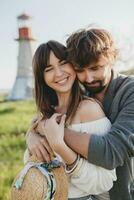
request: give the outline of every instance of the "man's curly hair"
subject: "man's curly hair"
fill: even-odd
[[[116,60],[118,53],[117,49],[115,47],[113,39],[110,33],[107,31],[103,29],[95,28],[92,28],[88,29],[82,29],[77,31],[70,35],[66,42],[67,43],[68,55],[68,59],[70,62],[78,67],[82,68],[94,62],[97,62],[101,55],[109,59],[110,62],[114,62]]]

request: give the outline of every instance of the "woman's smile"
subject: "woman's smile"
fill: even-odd
[[[67,83],[69,78],[69,76],[64,78],[63,78],[55,82],[56,83],[60,84],[58,85],[63,85]]]

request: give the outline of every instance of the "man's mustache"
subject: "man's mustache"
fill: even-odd
[[[86,82],[83,84],[90,86],[90,85],[98,83],[101,84],[101,81],[93,81],[89,83],[87,82]]]

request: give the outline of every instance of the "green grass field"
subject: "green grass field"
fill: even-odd
[[[26,101],[6,102],[2,101],[2,97],[0,97],[0,200],[10,200],[10,189],[14,178],[22,167],[23,165],[23,154],[26,147],[25,140],[25,135],[26,131],[28,128],[31,120],[35,114],[35,103],[32,101]]]

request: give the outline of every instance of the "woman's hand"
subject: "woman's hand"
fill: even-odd
[[[76,159],[77,155],[76,154],[73,150],[68,147],[64,141],[64,128],[66,115],[64,115],[56,113],[52,115],[52,117],[44,121],[42,119],[40,123],[39,121],[39,126],[37,128],[39,132],[45,136],[47,140],[53,151],[57,153],[64,161],[66,163],[67,163],[69,166],[71,162],[71,167],[72,165]]]
[[[50,118],[45,121],[44,130],[42,131],[43,133],[46,137],[51,147],[54,151],[58,153],[59,148],[64,144],[64,127],[66,115],[61,115],[63,114],[54,113],[56,114],[53,114],[51,118]]]

